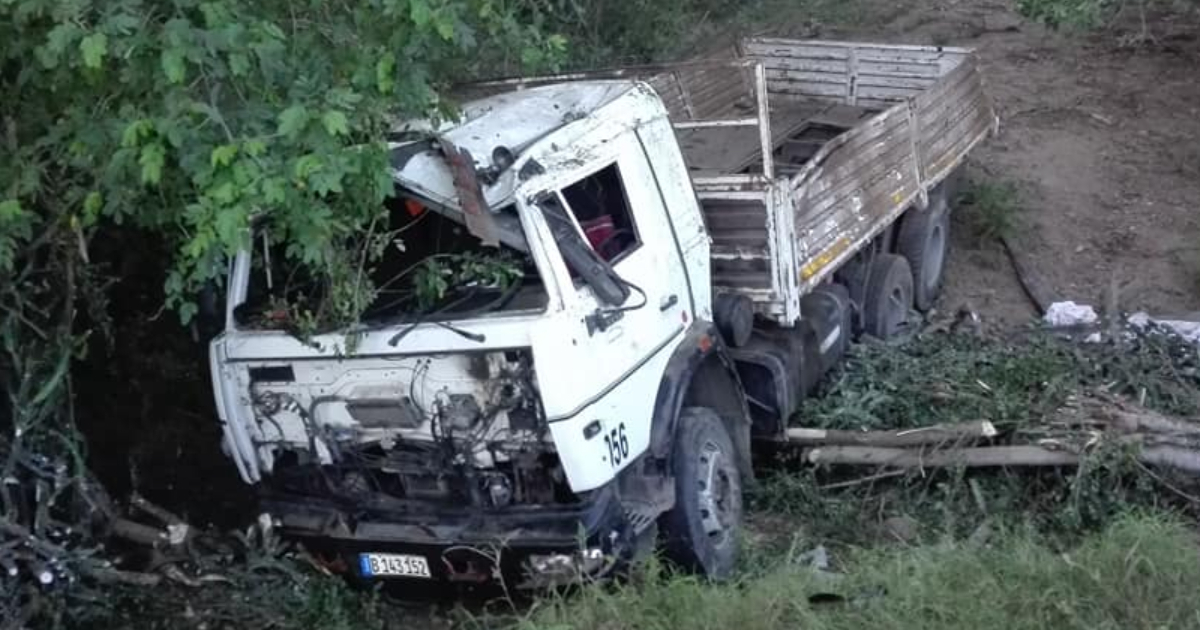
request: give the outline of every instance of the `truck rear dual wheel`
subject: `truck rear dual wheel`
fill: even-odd
[[[902,218],[897,239],[897,251],[909,261],[913,277],[913,300],[917,309],[923,312],[931,309],[941,289],[950,228],[946,186],[942,185],[930,192],[929,205],[923,210],[912,208]]]
[[[902,255],[884,253],[875,256],[868,268],[868,276],[862,304],[864,332],[880,339],[889,339],[904,331],[910,323],[910,310],[913,303],[913,276],[909,263]]]
[[[668,558],[685,568],[712,579],[720,579],[730,576],[736,565],[743,511],[741,478],[732,441],[720,417],[711,408],[689,407],[682,410],[676,431],[672,455],[672,466],[675,479],[676,500],[674,508],[660,517],[659,524]]]

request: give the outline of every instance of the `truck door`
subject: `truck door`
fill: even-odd
[[[533,349],[537,376],[555,442],[572,487],[577,491],[593,488],[607,481],[648,447],[653,408],[663,369],[693,315],[692,297],[681,255],[652,167],[634,133],[628,131],[599,145],[604,152],[578,169],[557,177],[541,197],[564,206],[577,228],[598,255],[609,263],[630,289],[630,295],[620,307],[604,304],[565,262],[553,266],[558,284],[564,288],[564,310],[533,333]],[[562,258],[556,246],[550,255]]]

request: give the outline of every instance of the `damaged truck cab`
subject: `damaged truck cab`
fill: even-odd
[[[601,574],[644,550],[660,546],[674,562],[712,577],[728,575],[736,562],[744,485],[751,477],[751,441],[784,442],[800,401],[841,357],[855,332],[887,337],[904,330],[913,309],[929,309],[940,285],[947,240],[950,178],[965,156],[997,124],[969,50],[763,39],[746,41],[732,61],[487,84],[454,121],[403,124],[390,139],[395,192],[383,262],[371,271],[378,296],[357,327],[302,339],[263,322],[294,281],[267,244],[241,252],[230,267],[225,331],[211,344],[211,370],[226,450],[282,529],[356,577],[481,582],[502,579],[532,587]],[[433,284],[438,298],[403,316],[393,307]],[[504,273],[480,272],[480,251],[508,259]],[[464,272],[436,271],[454,250]]]
[[[396,190],[429,211],[458,219],[477,235],[529,256],[540,284],[527,308],[394,325],[367,325],[351,332],[355,347],[347,351],[345,330],[303,341],[284,331],[247,329],[236,316],[252,284],[254,251],[242,252],[232,267],[227,331],[212,343],[212,372],[228,450],[246,481],[261,485],[264,509],[278,518],[283,529],[339,553],[363,553],[360,574],[470,580],[493,575],[480,551],[502,544],[516,551],[499,563],[531,583],[566,572],[602,570],[615,559],[629,556],[640,539],[655,537],[658,518],[676,504],[671,456],[679,415],[718,438],[693,455],[713,490],[692,492],[711,509],[704,536],[731,549],[740,506],[739,477],[749,471],[749,416],[735,372],[711,323],[708,239],[666,111],[648,85],[599,81],[498,96],[467,107],[462,121],[429,137],[394,144]],[[495,172],[489,185],[456,175],[449,152],[476,157],[471,174]],[[733,555],[719,556],[687,558],[717,573],[727,570]],[[584,226],[600,223],[608,229],[590,244]],[[476,227],[467,212],[486,212]]]

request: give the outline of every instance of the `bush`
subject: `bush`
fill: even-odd
[[[1101,26],[1105,20],[1117,7],[1120,3],[1109,0],[1019,0],[1017,6],[1019,12],[1026,17],[1039,21],[1053,28],[1091,29]]]
[[[331,3],[318,0],[250,2],[246,0],[98,1],[16,0],[0,3],[0,41],[6,42],[0,61],[0,121],[4,122],[5,159],[0,166],[0,271],[8,272],[38,229],[57,222],[71,224],[84,244],[102,223],[139,226],[172,245],[174,255],[166,288],[167,300],[187,321],[195,310],[190,297],[201,284],[221,273],[223,258],[245,244],[251,218],[270,218],[273,239],[287,244],[287,257],[332,276],[349,263],[343,244],[361,232],[382,212],[381,202],[391,189],[384,135],[397,115],[446,114],[451,108],[440,94],[448,83],[470,76],[481,59],[502,58],[513,68],[545,68],[561,57],[563,40],[537,29],[533,4],[499,5],[489,0],[374,0],[362,3]]]

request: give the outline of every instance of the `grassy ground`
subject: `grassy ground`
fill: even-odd
[[[588,587],[570,596],[549,598],[502,624],[529,630],[713,628],[753,630],[783,628],[1200,628],[1194,593],[1200,576],[1200,553],[1193,528],[1195,506],[1183,501],[1121,451],[1094,453],[1080,469],[1023,472],[946,470],[839,487],[841,482],[863,478],[870,471],[801,469],[783,458],[765,474],[751,496],[751,527],[742,574],[731,583],[715,585],[667,573],[656,564],[627,584]],[[1095,388],[1142,398],[1148,406],[1172,413],[1196,413],[1200,397],[1196,352],[1168,338],[1151,335],[1127,337],[1117,343],[1075,344],[1031,331],[1012,341],[937,333],[899,344],[863,345],[797,419],[807,425],[843,428],[897,428],[967,419],[988,419],[1010,430],[1038,422],[1073,396]],[[832,558],[828,571],[813,570],[811,551],[820,548]],[[496,618],[475,619],[479,627],[496,627]]]
[[[789,554],[767,563],[731,584],[712,585],[688,578],[662,579],[658,574],[618,587],[586,589],[577,596],[544,600],[515,625],[525,630],[715,629],[768,630],[781,629],[936,628],[1060,628],[1200,628],[1200,613],[1194,595],[1200,572],[1193,532],[1177,523],[1150,516],[1128,516],[1068,550],[1047,546],[1040,535],[1027,530],[1003,531],[995,544],[953,543],[930,546],[851,550],[835,558],[834,572],[816,572]]]
[[[353,590],[295,557],[281,556],[275,545],[248,538],[225,560],[202,571],[228,576],[233,582],[190,589],[170,584],[156,590],[116,589],[104,600],[64,608],[75,612],[62,625],[81,627],[422,628],[451,625],[528,630],[658,628],[935,628],[1200,628],[1193,600],[1200,573],[1195,533],[1181,523],[1194,522],[1197,507],[1174,493],[1190,480],[1150,475],[1120,450],[1095,452],[1080,469],[1016,471],[943,470],[846,485],[874,472],[860,469],[815,469],[798,465],[785,454],[760,466],[760,480],[749,496],[750,522],[742,571],[732,583],[711,586],[653,564],[626,583],[587,586],[568,595],[546,597],[514,610],[504,603],[486,608],[492,613],[416,612],[375,594]],[[1195,413],[1200,407],[1200,356],[1161,336],[1134,336],[1117,343],[1077,344],[1030,332],[1011,340],[931,333],[900,344],[862,344],[795,421],[808,425],[843,428],[895,428],[966,419],[988,419],[1007,429],[1034,424],[1073,396],[1097,387],[1145,399],[1145,405],[1170,413]],[[803,557],[817,547],[829,552],[830,572],[815,572]]]

